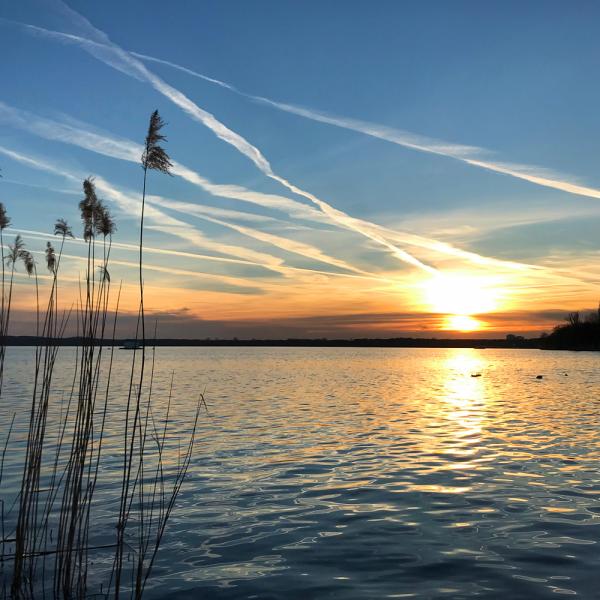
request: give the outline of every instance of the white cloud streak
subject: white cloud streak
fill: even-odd
[[[417,151],[448,157],[476,167],[530,182],[537,185],[554,189],[568,193],[592,198],[600,199],[600,190],[592,187],[580,185],[568,177],[537,166],[522,164],[493,161],[483,158],[490,152],[482,148],[447,142],[376,123],[337,115],[288,103],[279,102],[265,97],[246,93],[227,83],[204,75],[175,63],[143,54],[131,52],[135,56],[145,61],[162,64],[227,89],[241,96],[261,104],[314,121],[357,132]]]
[[[87,150],[113,158],[138,163],[143,147],[128,139],[114,136],[98,130],[93,130],[89,124],[75,122],[67,123],[52,120],[8,105],[0,101],[0,121],[44,138],[78,146]],[[216,184],[180,163],[173,161],[173,173],[214,196],[232,199],[283,212],[294,218],[320,223],[324,222],[339,225],[337,221],[313,207],[284,196],[257,192],[238,185]],[[370,228],[373,234],[383,239],[388,238],[400,244],[407,244],[430,251],[437,252],[479,264],[521,269],[528,268],[526,265],[493,259],[459,249],[447,243],[409,233],[395,231],[361,220],[357,226]],[[234,211],[205,206],[193,205],[195,214],[202,213],[216,218],[225,217],[253,220],[264,218],[253,213]],[[400,259],[410,263],[413,257],[405,253]],[[34,160],[31,166],[36,166]],[[391,251],[396,252],[395,246]]]
[[[0,101],[0,121],[44,138],[78,146],[90,151],[117,159],[139,163],[144,147],[128,139],[92,130],[88,124],[70,124],[42,117],[8,105]],[[299,219],[328,223],[331,222],[320,211],[313,207],[283,196],[258,192],[238,185],[216,184],[195,171],[173,160],[173,174],[180,177],[210,194],[216,197],[232,199],[274,210],[280,211]]]
[[[263,267],[281,273],[280,267],[282,260],[274,256],[242,247],[217,242],[205,238],[203,234],[187,223],[172,217],[152,206],[147,213],[148,219],[163,231],[187,241],[197,247],[221,253],[245,260],[250,264]],[[139,199],[123,192],[101,177],[95,177],[95,184],[98,190],[116,203],[122,211],[135,217],[139,216],[141,203]],[[41,159],[32,157],[10,149],[0,146],[0,154],[4,154],[14,160],[33,168],[61,176],[73,182],[81,183],[83,177],[67,171]]]
[[[381,236],[372,232],[370,227],[363,226],[362,220],[356,219],[337,209],[310,193],[305,191],[274,172],[269,162],[258,149],[239,134],[230,129],[209,112],[201,108],[185,95],[152,72],[139,60],[112,42],[106,34],[93,27],[87,20],[60,1],[61,10],[70,16],[73,23],[78,27],[85,30],[92,39],[76,35],[53,31],[27,24],[18,24],[31,32],[52,39],[76,44],[99,60],[121,72],[141,81],[149,83],[153,88],[180,108],[194,120],[202,124],[214,133],[218,138],[232,146],[254,163],[257,168],[266,176],[278,182],[292,192],[307,199],[321,209],[321,211],[341,226],[356,232],[384,246],[397,258],[402,261],[430,273],[437,272],[435,268],[426,264]]]
[[[447,243],[409,233],[394,231],[370,222],[352,217],[274,173],[269,164],[257,148],[221,124],[211,115],[199,107],[177,90],[146,69],[144,65],[111,42],[105,34],[97,30],[82,17],[67,7],[63,7],[76,22],[101,41],[88,40],[82,37],[23,24],[18,25],[45,37],[75,43],[103,61],[125,73],[148,82],[164,95],[252,160],[265,175],[277,181],[289,190],[310,200],[320,211],[286,197],[252,191],[241,186],[214,184],[194,171],[178,163],[174,164],[174,173],[216,196],[231,198],[283,211],[291,216],[316,221],[326,220],[365,236],[386,248],[398,259],[431,273],[437,271],[396,245],[405,244],[467,260],[476,264],[523,270],[532,266],[519,263],[498,260],[459,249]],[[138,162],[142,147],[128,140],[115,138],[38,117],[31,119],[29,115],[0,103],[0,116],[9,116],[14,124],[43,136],[82,146],[90,150],[118,158]],[[377,125],[355,120],[347,120],[346,124],[356,125],[355,130],[374,135],[415,149],[462,159],[481,149],[466,146],[452,145]],[[332,122],[338,118],[241,92],[233,86],[172,63],[144,55],[136,55],[145,59],[165,64],[224,87],[244,96],[308,118],[319,116],[319,120],[342,126],[342,122]]]
[[[139,162],[143,150],[142,146],[123,138],[113,138],[85,129],[39,117],[28,112],[13,108],[0,101],[0,120],[46,138],[77,145],[101,154],[132,162]],[[223,218],[245,220],[257,223],[278,220],[253,213],[236,211],[191,203],[178,202],[157,196],[150,196],[149,199],[156,205],[194,215],[205,220],[234,230],[241,234],[290,252],[359,274],[370,276],[371,274],[344,261],[329,256],[314,246],[228,222]],[[236,186],[218,186],[201,177],[197,173],[178,163],[174,163],[173,172],[186,180],[212,192],[218,191],[220,196],[227,194],[231,196],[243,195],[263,204],[263,195],[241,187],[236,190],[228,189]],[[129,211],[135,210],[135,205],[125,197],[118,197],[116,189],[110,186],[101,178],[95,183],[122,206],[127,201]],[[173,232],[174,222],[166,227],[163,213],[160,230],[164,232]],[[278,207],[285,198],[274,197],[271,203]],[[321,215],[314,209],[306,206],[314,213]],[[293,209],[296,213],[301,212],[294,205]],[[229,248],[227,253],[237,256]],[[187,232],[188,238],[192,242],[192,236]],[[197,246],[197,234],[193,235]],[[305,218],[309,215],[302,213]]]
[[[150,204],[155,203],[162,207],[197,216],[197,217],[233,230],[250,238],[272,245],[285,251],[289,252],[359,274],[371,277],[373,275],[344,261],[330,256],[314,246],[301,242],[252,228],[222,220],[206,212],[202,207],[192,203],[172,200],[150,194],[146,199]]]
[[[201,271],[184,269],[173,266],[165,266],[149,264],[144,264],[144,270],[153,271],[181,277],[212,281],[225,284],[233,289],[238,288],[240,292],[245,293],[250,290],[257,291],[247,279],[218,274],[202,272]],[[139,269],[139,263],[131,261],[116,259],[113,256],[110,260],[111,269],[114,266],[121,266],[133,269]],[[68,259],[80,262],[88,262],[86,257],[63,253],[61,259]],[[35,254],[44,256],[46,254],[42,251],[34,251]]]
[[[144,245],[144,254],[160,254],[174,257],[195,259],[205,261],[212,261],[251,266],[256,266],[256,263],[247,260],[209,255],[177,250],[158,248]],[[39,238],[47,239],[50,234],[47,232],[11,227],[9,231],[20,233]],[[139,253],[139,246],[131,243],[119,242],[113,240],[112,245],[113,249],[120,249]],[[65,239],[67,244],[87,245],[83,238]]]
[[[183,239],[196,247],[228,255],[228,258],[146,247],[145,251],[176,256],[242,264],[266,269],[286,277],[334,276],[359,278],[390,283],[389,279],[359,269],[345,262],[328,256],[315,247],[290,240],[247,227],[233,224],[210,216],[202,212],[203,208],[190,203],[180,203],[156,196],[149,196],[146,214],[150,224],[147,228]],[[305,267],[292,267],[284,264],[281,258],[262,252],[235,245],[221,243],[207,238],[189,223],[173,218],[156,207],[157,203],[187,214],[192,209],[198,213],[196,216],[237,231],[242,234],[282,249],[349,271],[351,273],[338,273]],[[94,181],[98,190],[116,204],[125,213],[138,218],[142,199],[132,192],[125,192],[117,188],[101,177],[96,177]],[[1,146],[0,153],[30,167],[64,177],[69,180],[80,184],[83,176],[74,174],[36,157],[32,157]],[[114,243],[114,248],[132,249],[139,250],[135,244]],[[33,235],[42,233],[33,231]]]

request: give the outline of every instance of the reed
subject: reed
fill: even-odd
[[[160,143],[167,139],[161,132],[165,124],[156,109],[150,117],[141,163],[143,171],[142,195],[139,236],[139,295],[140,299],[136,339],[141,341],[141,355],[138,366],[137,359],[137,348],[133,353],[125,419],[126,423],[124,441],[123,463],[117,546],[113,568],[114,594],[116,599],[120,598],[125,554],[125,535],[131,515],[132,506],[137,493],[138,499],[138,560],[135,579],[136,598],[140,595],[143,585],[145,535],[149,535],[145,523],[145,496],[144,467],[146,442],[154,369],[147,383],[146,378],[146,338],[143,269],[144,212],[148,175],[149,171],[157,171],[164,174],[170,174],[171,163],[168,155]],[[142,399],[145,387],[148,386],[148,398],[145,413]],[[154,349],[152,363],[154,366]]]
[[[4,366],[4,360],[6,348],[4,342],[8,329],[8,311],[5,302],[6,295],[5,292],[5,262],[4,239],[4,231],[10,224],[10,219],[7,215],[4,204],[0,202],[0,247],[2,266],[1,294],[0,309],[0,397],[2,393]]]
[[[2,531],[0,563],[12,566],[2,573],[4,598],[85,598],[91,594],[90,579],[94,579],[94,591],[104,598],[143,598],[169,520],[190,465],[203,395],[198,399],[189,436],[174,465],[166,457],[166,448],[171,439],[171,404],[173,393],[173,375],[164,414],[158,415],[154,400],[154,381],[157,361],[155,345],[147,354],[143,270],[144,212],[148,172],[154,170],[168,174],[172,163],[160,143],[166,138],[160,133],[164,123],[156,110],[151,116],[142,160],[143,180],[139,237],[139,306],[136,339],[141,342],[141,349],[132,353],[127,397],[123,401],[125,416],[122,423],[122,463],[116,479],[115,543],[95,544],[91,530],[98,507],[94,499],[102,462],[102,450],[107,424],[113,419],[111,381],[121,285],[113,302],[110,261],[115,222],[104,201],[98,197],[93,178],[85,178],[79,207],[86,250],[85,271],[80,279],[78,300],[75,305],[61,310],[59,303],[59,285],[64,244],[74,234],[66,220],[58,219],[53,230],[60,241],[58,249],[48,240],[43,254],[50,280],[48,296],[42,311],[37,263],[19,234],[5,250],[3,232],[11,221],[0,203],[0,241],[2,265],[0,332],[0,398],[16,270],[21,264],[35,284],[36,332],[43,341],[35,349],[31,370],[31,399],[18,497],[6,511],[4,499],[0,502]],[[72,319],[81,342],[75,352],[70,389],[59,392],[53,386],[61,340]],[[100,550],[112,553],[111,567],[95,573],[89,553]],[[0,484],[3,476],[6,452],[13,440],[11,423],[0,462]],[[60,418],[49,431],[49,414],[60,409]]]

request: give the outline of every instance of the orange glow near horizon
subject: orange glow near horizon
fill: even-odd
[[[227,276],[221,286],[212,273],[205,274],[192,264],[166,275],[164,264],[157,271],[150,258],[146,267],[145,300],[147,317],[161,321],[159,336],[166,337],[244,336],[249,337],[392,337],[396,336],[436,337],[439,331],[445,337],[502,337],[508,333],[534,335],[551,330],[560,320],[560,311],[573,310],[596,304],[595,295],[546,269],[530,270],[525,274],[479,267],[447,268],[433,275],[419,271],[391,273],[382,281],[358,277],[329,277],[301,272],[292,274],[281,281],[271,277],[247,279]],[[12,320],[11,333],[30,336],[35,330],[36,298],[34,281],[21,271],[16,272],[13,293],[13,308],[20,313]],[[135,279],[135,267],[117,248],[115,264],[111,274],[114,281],[123,281],[119,310],[119,327],[127,328],[127,317],[138,315],[139,291]],[[78,306],[82,261],[66,256],[61,281],[59,302],[62,310]],[[40,300],[49,293],[51,278],[40,272],[39,279]],[[111,311],[116,301],[117,290],[113,287]],[[241,294],[236,292],[241,284],[248,286]]]

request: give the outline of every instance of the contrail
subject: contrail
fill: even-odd
[[[90,151],[114,158],[137,163],[143,150],[141,145],[124,138],[108,136],[104,133],[88,129],[89,125],[80,123],[64,123],[45,118],[23,110],[12,107],[0,101],[0,120],[42,137],[78,146]],[[303,204],[288,197],[254,191],[241,186],[228,184],[216,184],[180,163],[173,160],[173,173],[214,196],[233,199],[284,212],[292,217],[319,223],[333,223],[339,227],[339,222],[315,207]],[[520,269],[529,268],[525,265],[493,259],[459,249],[448,244],[413,234],[393,231],[372,223],[361,221],[362,225],[385,238],[394,240],[398,243],[411,245],[471,261],[477,264],[501,266]],[[215,209],[207,206],[206,211]]]
[[[61,7],[77,24],[90,32],[99,42],[79,36],[53,31],[27,24],[19,24],[27,29],[50,38],[77,44],[102,62],[138,80],[147,82],[157,91],[178,106],[192,118],[207,127],[220,139],[231,145],[255,164],[264,175],[278,182],[295,193],[304,197],[316,205],[326,214],[343,226],[356,232],[386,247],[396,258],[430,273],[437,273],[436,268],[426,264],[378,235],[371,233],[367,227],[363,227],[361,221],[350,216],[334,208],[324,201],[294,185],[274,172],[269,162],[256,147],[239,134],[230,129],[210,113],[201,108],[181,92],[147,69],[143,63],[109,40],[107,35],[93,27],[87,20],[60,1]]]
[[[207,261],[211,261],[265,268],[265,265],[248,260],[210,255],[178,250],[167,249],[149,246],[144,246],[144,251],[150,254],[156,254]],[[387,279],[371,274],[360,275],[305,268],[282,265],[277,268],[282,274],[311,275],[345,278],[352,278],[367,279],[375,281],[388,281]],[[20,233],[36,238],[46,240],[52,235],[48,232],[11,227],[6,231]],[[135,244],[113,241],[112,248],[139,253],[139,246]],[[67,244],[75,244],[86,246],[87,242],[80,238],[65,239]],[[160,229],[160,227],[149,225],[151,229]]]
[[[240,226],[206,215],[196,215],[211,221],[282,249],[318,260],[349,271],[349,273],[339,273],[312,268],[294,267],[283,264],[283,260],[273,255],[239,246],[221,243],[207,238],[195,228],[186,222],[171,217],[156,207],[158,202],[173,203],[173,209],[178,203],[156,196],[149,196],[147,215],[151,224],[148,228],[181,238],[195,246],[235,257],[235,258],[214,257],[183,252],[149,248],[150,252],[235,263],[264,268],[284,276],[320,275],[365,279],[389,283],[391,279],[361,270],[349,264],[326,255],[315,247],[297,242],[286,243],[286,239],[246,227]],[[94,180],[97,189],[118,205],[125,213],[138,216],[140,208],[140,199],[117,188],[98,175]],[[0,146],[0,153],[38,170],[42,170],[65,178],[79,184],[83,178],[35,157],[28,156],[10,149]],[[114,247],[139,250],[139,246],[115,242]],[[188,203],[179,203],[187,206],[196,206]],[[181,205],[174,209],[181,211]],[[41,233],[33,231],[34,235]]]
[[[0,120],[41,137],[77,146],[96,153],[122,160],[139,163],[144,147],[128,139],[91,130],[89,125],[76,122],[76,124],[61,122],[39,116],[30,112],[10,106],[0,101]],[[296,218],[310,221],[330,223],[329,219],[314,207],[280,195],[258,192],[238,185],[226,184],[216,184],[177,161],[173,161],[173,173],[214,196],[232,199],[261,206],[270,209],[281,211]]]
[[[43,137],[77,145],[101,154],[137,163],[142,155],[143,147],[128,140],[119,138],[115,139],[65,123],[61,123],[39,117],[28,112],[13,108],[0,101],[0,119]],[[277,220],[266,216],[220,208],[185,203],[186,213],[193,211],[196,216],[220,225],[234,229],[242,234],[275,246],[281,249],[363,275],[373,275],[346,262],[327,255],[315,247],[246,227],[236,226],[221,219],[229,218],[260,222],[270,221],[277,222]],[[174,163],[173,172],[208,191],[213,191],[217,186],[200,177],[194,172],[182,165]],[[235,196],[242,194],[246,197],[251,196],[257,202],[263,200],[261,196],[249,190],[219,190],[220,195],[229,194]],[[173,208],[178,203],[155,196],[154,203]],[[282,203],[277,199],[272,199],[271,204],[278,206]],[[318,216],[322,213],[311,207],[307,207]],[[181,202],[178,207],[181,213]],[[309,216],[303,213],[304,219]]]
[[[152,206],[147,213],[149,220],[163,228],[162,230],[187,241],[198,247],[207,249],[238,258],[250,261],[257,265],[279,273],[282,260],[272,255],[237,246],[215,242],[206,238],[196,229],[187,223],[172,217]],[[40,159],[25,155],[10,149],[0,146],[0,153],[38,170],[57,174],[73,182],[81,183],[83,178]],[[95,184],[99,191],[112,199],[125,213],[137,216],[140,210],[140,202],[119,190],[101,177],[95,177]]]
[[[148,195],[147,200],[150,204],[155,203],[164,208],[169,208],[185,214],[191,214],[205,220],[233,230],[243,235],[274,246],[283,250],[362,275],[371,276],[373,275],[342,260],[329,256],[314,246],[286,238],[273,234],[226,221],[206,213],[202,207],[192,203],[173,200],[153,195]]]
[[[376,123],[337,115],[288,103],[279,102],[265,97],[244,92],[230,84],[207,76],[175,63],[140,53],[131,52],[131,54],[145,61],[164,65],[224,88],[238,95],[264,105],[311,120],[362,133],[369,136],[387,141],[417,151],[448,157],[476,167],[517,178],[538,185],[577,195],[600,199],[600,189],[580,185],[546,169],[530,165],[485,160],[481,156],[490,153],[483,148],[447,142]]]
[[[165,266],[148,264],[144,265],[146,270],[173,275],[213,281],[225,284],[233,289],[238,288],[238,291],[228,290],[229,292],[238,293],[248,293],[249,290],[256,292],[261,290],[259,288],[249,286],[247,280],[241,278],[211,273],[207,273],[195,270],[189,270],[171,266]],[[135,269],[139,267],[139,263],[111,258],[110,264],[114,266],[121,266]],[[63,253],[61,257],[82,262],[87,262],[87,257]],[[32,251],[36,254],[45,255],[45,251]]]
[[[287,276],[301,272],[322,274],[325,272],[312,269],[293,269],[283,264],[284,260],[269,254],[249,249],[245,247],[222,243],[207,239],[202,233],[187,223],[171,217],[162,211],[156,208],[156,201],[160,198],[150,195],[146,215],[156,223],[150,227],[155,230],[174,235],[186,240],[197,247],[205,248],[238,258],[251,261],[256,265]],[[246,235],[286,250],[338,267],[367,278],[383,281],[388,281],[388,279],[356,268],[342,261],[337,260],[322,253],[317,249],[308,245],[296,246],[290,243],[286,245],[283,238],[261,236],[261,232],[247,227],[237,226],[222,220],[204,215],[204,219],[242,232]],[[131,214],[136,214],[140,207],[140,201],[137,197],[116,188],[98,175],[95,179],[95,184],[99,191],[111,198],[123,209]]]
[[[169,256],[228,263],[250,266],[263,266],[251,261],[242,259],[216,256],[176,250],[144,246],[144,252],[152,254],[154,253]],[[44,239],[48,239],[50,233],[41,231],[11,227],[6,231],[21,233],[26,235]],[[139,252],[139,245],[129,243],[113,241],[112,244],[113,249],[120,249],[135,252]],[[65,238],[66,243],[71,244],[87,245],[83,238]]]

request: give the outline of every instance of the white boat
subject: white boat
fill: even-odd
[[[119,348],[125,350],[137,350],[142,348],[142,344],[139,341],[135,340],[126,340],[123,345]]]

